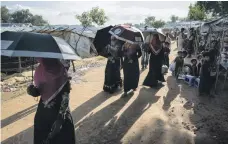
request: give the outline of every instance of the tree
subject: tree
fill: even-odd
[[[10,22],[10,16],[11,18],[9,11],[6,7],[7,6],[1,6],[1,23],[6,23]]]
[[[100,7],[95,7],[93,8],[89,11],[84,12],[80,15],[76,15],[76,19],[78,19],[81,23],[83,27],[87,27],[92,25],[93,23],[100,26],[100,25],[104,25],[104,24],[108,19],[109,18],[105,15],[105,11],[104,10],[99,8]]]
[[[99,8],[100,7],[94,7],[89,11],[84,12],[80,15],[77,15],[75,16],[77,20],[78,19],[81,23],[81,24],[83,27],[81,34],[83,34],[83,33],[88,26],[92,26],[93,23],[100,26],[100,25],[104,25],[104,24],[108,19],[109,18],[105,15],[105,11],[104,10]],[[76,47],[80,39],[80,37],[79,37],[76,43]],[[78,54],[76,49],[75,53],[76,52]]]
[[[190,4],[192,5],[189,6],[188,19],[193,20],[204,20],[206,17],[206,13],[204,8],[196,4],[194,5]]]
[[[34,24],[32,25],[41,26],[49,24],[47,23],[49,22],[45,21],[41,15],[35,15],[31,17],[30,23]]]
[[[171,22],[175,22],[179,19],[178,16],[173,15],[170,17],[171,21]]]
[[[186,17],[182,17],[177,19],[180,21],[187,21],[189,19]]]
[[[155,17],[154,16],[150,16],[146,18],[145,19],[144,21],[145,25],[150,26],[152,26],[152,24],[155,20]]]
[[[105,24],[108,19],[108,18],[105,14],[105,13],[104,9],[100,9],[99,7],[95,7],[91,9],[89,13],[90,13],[90,16],[92,20],[92,22],[100,26]]]
[[[145,19],[144,21],[146,26],[157,28],[163,27],[165,24],[165,22],[161,20],[155,20],[157,19],[153,16],[150,16],[146,18]]]
[[[161,20],[155,20],[152,24],[153,27],[156,28],[160,28],[164,26],[165,24],[165,22]]]
[[[4,23],[10,23],[8,22],[17,23],[31,23],[32,25],[41,26],[48,24],[48,22],[44,20],[42,16],[40,15],[34,15],[27,9],[25,9],[13,12],[12,14],[8,12],[10,11],[4,6],[2,6],[1,9],[1,15],[2,17],[1,22]]]
[[[212,13],[213,16],[220,16],[228,14],[228,1],[197,1],[196,5],[201,6],[199,7],[204,8],[207,14]]]
[[[143,23],[139,23],[141,24],[134,24],[134,27],[139,28],[144,28],[145,26],[145,24]]]
[[[146,18],[145,19],[144,21],[146,26],[157,28],[163,27],[165,24],[165,22],[161,20],[155,20],[157,19],[153,16],[150,16]]]
[[[32,15],[33,16],[29,11],[28,9],[23,10],[25,9],[17,11],[15,11],[15,12],[11,14],[13,24],[14,23],[30,23],[32,19]]]
[[[92,18],[90,16],[89,12],[84,12],[80,15],[76,15],[76,17],[81,23],[81,25],[85,27],[93,25],[92,24]]]

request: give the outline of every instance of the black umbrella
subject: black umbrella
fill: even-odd
[[[75,54],[75,52],[71,46],[62,39],[57,37],[54,37],[48,34],[42,34],[27,32],[14,32],[6,31],[2,33],[1,34],[1,55],[13,57],[33,57],[52,58],[63,59],[67,59],[76,60],[81,58]]]
[[[116,26],[109,31],[109,33],[116,37],[117,39],[133,44],[140,44],[144,42],[144,37],[141,31],[138,29],[134,27],[127,25],[118,25]]]
[[[107,57],[107,53],[105,53],[106,49],[106,47],[109,43],[110,45],[111,39],[111,34],[109,32],[112,27],[113,29],[113,26],[109,26],[107,27],[106,27],[97,31],[95,38],[93,42],[94,45],[99,55],[106,57]]]
[[[146,42],[147,44],[150,40],[151,41],[152,38],[154,34],[158,34],[159,35],[159,39],[162,41],[164,41],[166,36],[159,30],[155,29],[149,29],[142,31],[143,34]],[[149,39],[148,37],[149,35]]]

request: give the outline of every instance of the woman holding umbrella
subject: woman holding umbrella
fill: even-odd
[[[74,126],[71,114],[68,106],[69,102],[70,84],[66,69],[64,67],[61,62],[57,59],[43,58],[38,58],[39,66],[36,68],[34,78],[35,85],[30,85],[27,89],[28,94],[34,97],[41,96],[38,106],[34,121],[34,144],[61,144],[65,143],[70,144],[75,144],[75,137]]]
[[[109,33],[116,37],[118,39],[125,42],[125,43],[122,48],[123,52],[124,61],[123,63],[124,83],[124,94],[121,96],[125,96],[132,90],[136,90],[138,86],[139,78],[140,73],[139,66],[138,58],[142,56],[141,50],[139,44],[143,43],[144,41],[144,37],[141,31],[138,29],[129,25],[117,25],[110,30]]]
[[[111,46],[110,44],[106,47],[109,55],[108,60],[106,65],[105,74],[105,79],[104,83],[103,90],[110,93],[113,93],[119,86],[122,87],[122,81],[120,72],[121,60],[122,60],[121,53],[121,47],[122,49],[121,41],[116,39],[114,36],[111,36]]]
[[[148,35],[145,46],[150,47],[148,48],[151,55],[150,58],[149,66],[149,70],[148,74],[145,79],[143,83],[143,85],[151,87],[157,87],[158,85],[158,81],[165,82],[164,77],[162,74],[162,66],[164,58],[164,52],[161,41],[159,40],[159,36],[158,34],[154,34],[151,40],[149,35]]]
[[[132,92],[132,93],[137,89],[139,80],[140,73],[139,66],[138,58],[140,58],[142,54],[141,51],[140,46],[137,44],[131,44],[127,42],[123,45],[124,60],[123,64],[124,82],[124,92],[123,96],[127,96],[128,92]],[[131,91],[132,89],[133,91]]]
[[[60,61],[59,59],[70,60],[76,60],[82,59],[76,55],[74,50],[67,42],[60,38],[52,36],[48,34],[42,34],[27,32],[14,32],[6,31],[1,34],[1,43],[6,43],[1,46],[1,55],[13,57],[36,57],[40,65],[36,68],[34,78],[35,85],[30,85],[27,89],[27,93],[32,96],[35,97],[41,96],[38,106],[34,121],[34,144],[61,144],[65,143],[70,144],[75,144],[74,124],[70,113],[69,106],[68,107],[69,102],[70,84],[66,69]]]

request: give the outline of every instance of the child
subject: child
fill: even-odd
[[[185,58],[186,58],[188,54],[187,51],[183,50],[185,51],[182,51],[182,57]]]
[[[176,63],[175,68],[175,76],[177,80],[180,73],[182,70],[184,64],[183,53],[182,51],[178,51],[178,55],[175,59],[174,62]]]
[[[200,77],[199,92],[199,94],[200,96],[205,95],[210,95],[210,91],[212,86],[212,82],[210,74],[211,70],[210,58],[210,54],[209,52],[205,52],[203,55],[204,59],[201,70]]]
[[[164,60],[163,64],[168,66],[169,68],[169,61],[170,47],[170,43],[166,42],[164,44]]]
[[[202,55],[198,55],[197,58],[197,59],[199,63],[197,65],[197,71],[199,77],[200,73],[200,72],[202,65],[203,62]]]
[[[197,59],[192,59],[191,62],[192,63],[191,68],[191,75],[197,77],[198,77],[198,72],[197,63]]]

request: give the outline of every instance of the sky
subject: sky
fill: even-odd
[[[54,25],[63,24],[71,25],[80,24],[80,23],[75,17],[76,14],[81,14],[82,12],[90,10],[93,7],[97,6],[104,9],[106,14],[110,19],[104,25],[112,25],[124,23],[132,23],[134,24],[144,22],[144,19],[148,16],[154,16],[158,19],[162,19],[162,20],[166,21],[170,20],[170,15],[175,15],[181,17],[186,17],[188,13],[188,8],[191,3],[194,3],[194,1],[131,1],[133,2],[127,1],[55,1],[12,1],[2,1],[1,6],[5,5],[11,12],[22,9],[28,9],[34,14],[42,15],[44,19],[48,21],[49,23]]]

